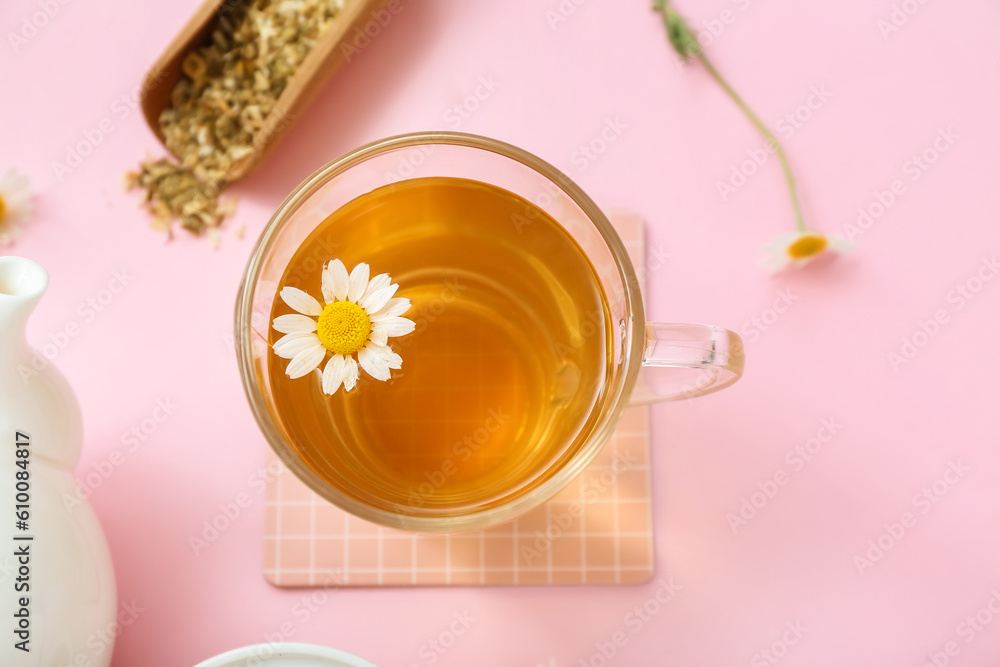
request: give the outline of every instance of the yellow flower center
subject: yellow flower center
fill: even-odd
[[[319,316],[318,321],[317,335],[324,346],[333,353],[341,355],[348,355],[358,351],[364,347],[371,331],[371,322],[365,310],[358,305],[349,301],[337,301],[327,305]]]
[[[809,258],[819,254],[827,248],[828,242],[826,238],[822,236],[803,236],[798,239],[788,247],[787,251],[790,257],[797,260]]]
[[[0,195],[0,222],[4,219],[6,212],[6,203],[1,193]]]

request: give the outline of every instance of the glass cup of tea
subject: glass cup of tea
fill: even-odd
[[[461,532],[510,521],[562,490],[601,451],[628,405],[695,397],[729,386],[741,377],[744,365],[743,344],[736,333],[708,325],[646,323],[637,275],[624,244],[605,215],[577,185],[551,165],[519,148],[477,135],[427,131],[388,138],[358,149],[316,171],[285,200],[264,230],[247,265],[238,296],[235,320],[237,352],[245,391],[259,427],[283,463],[318,495],[360,518],[392,528],[426,532]],[[293,286],[320,299],[323,267],[336,258],[349,269],[364,261],[374,274],[388,273],[412,306],[404,316],[416,323],[414,332],[388,341],[403,362],[387,382],[362,375],[356,387],[327,395],[322,392],[322,368],[292,380],[271,347],[281,335],[271,325],[276,317],[293,312],[278,295],[284,287]]]

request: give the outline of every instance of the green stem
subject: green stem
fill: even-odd
[[[700,49],[692,55],[694,56],[746,116],[755,127],[773,147],[781,165],[791,197],[796,220],[797,227],[801,232],[809,231],[805,224],[797,191],[796,182],[785,153],[779,141],[771,131],[721,75]]]
[[[803,232],[807,231],[798,196],[796,183],[783,148],[776,137],[721,75],[704,54],[695,36],[682,17],[669,6],[669,0],[654,0],[654,10],[662,14],[669,41],[680,56],[684,59],[696,58],[756,128],[773,147],[781,165],[790,194],[795,215],[797,228]]]

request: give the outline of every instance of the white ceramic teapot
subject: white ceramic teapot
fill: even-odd
[[[89,503],[77,500],[73,470],[79,459],[82,443],[82,424],[78,402],[63,376],[45,359],[27,347],[25,323],[47,287],[48,275],[38,264],[20,257],[0,257],[0,620],[0,664],[4,667],[58,667],[71,666],[106,667],[110,664],[116,620],[116,592],[111,559],[100,525]]]

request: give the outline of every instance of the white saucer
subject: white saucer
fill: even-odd
[[[232,650],[200,663],[195,667],[376,667],[373,663],[341,651],[321,646],[302,643],[275,643],[254,645]]]

